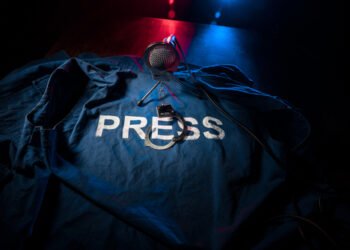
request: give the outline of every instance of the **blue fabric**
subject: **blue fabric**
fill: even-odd
[[[298,224],[294,223],[273,227],[264,228],[263,223],[268,218],[280,213],[294,212],[287,183],[288,171],[280,165],[248,134],[221,114],[197,89],[195,85],[201,85],[216,98],[222,107],[257,134],[272,150],[276,157],[287,166],[289,155],[301,145],[309,135],[310,129],[307,120],[285,101],[254,89],[251,81],[233,65],[217,65],[205,67],[193,67],[194,82],[186,70],[180,70],[174,74],[178,81],[172,80],[164,85],[162,90],[155,90],[140,108],[136,104],[155,82],[140,58],[122,57],[101,58],[86,55],[82,58],[47,59],[27,66],[9,75],[1,81],[1,125],[0,130],[2,155],[1,160],[0,227],[3,249],[26,249],[34,246],[38,249],[165,249],[169,248],[212,249],[264,249],[270,245],[280,249],[289,246],[280,242],[280,238],[293,239],[293,247],[303,249],[305,243],[297,233]],[[177,112],[187,119],[190,130],[185,140],[164,151],[159,151],[145,146],[143,136],[149,125],[158,123],[158,133],[152,141],[159,144],[164,144],[181,129],[175,121],[157,121],[156,108],[161,103],[170,103]],[[256,227],[257,233],[245,234],[250,227]],[[312,194],[308,200],[313,204],[318,201]],[[305,216],[313,212],[307,209],[300,212]]]

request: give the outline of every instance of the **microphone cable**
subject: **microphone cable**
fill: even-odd
[[[200,85],[197,85],[197,88],[201,90],[208,99],[221,114],[222,114],[233,123],[235,124],[243,130],[261,146],[264,151],[268,153],[273,160],[281,167],[284,169],[286,168],[285,164],[276,156],[270,147],[269,147],[250,129],[236,118],[221,107],[219,103],[213,99],[207,91],[207,90]]]

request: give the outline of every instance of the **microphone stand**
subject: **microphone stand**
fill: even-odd
[[[149,65],[149,67],[155,80],[158,80],[154,86],[148,91],[142,99],[137,102],[137,106],[142,106],[143,102],[159,84],[166,79],[165,81],[172,79],[172,75],[170,71],[166,71],[164,72],[153,68]],[[175,53],[176,51],[176,46],[178,47],[185,64],[186,68],[190,75],[192,81],[194,82],[195,78],[189,66],[186,62],[185,59],[185,55],[180,44],[174,34],[169,36],[162,41],[170,44],[174,47]],[[146,50],[150,48],[151,44]]]
[[[159,79],[156,84],[148,91],[142,99],[137,102],[137,106],[141,106],[143,102],[151,93],[161,82]]]

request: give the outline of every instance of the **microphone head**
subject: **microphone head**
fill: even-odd
[[[155,43],[148,46],[145,52],[144,56],[146,65],[153,71],[164,72],[172,72],[176,71],[178,66],[180,63],[180,57],[175,47],[169,43],[163,42],[158,42],[160,43]]]

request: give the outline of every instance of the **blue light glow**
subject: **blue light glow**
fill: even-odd
[[[224,4],[229,4],[233,2],[237,2],[237,0],[219,0]]]
[[[216,11],[215,14],[215,18],[218,19],[221,17],[221,12],[220,11]]]
[[[200,65],[223,64],[232,64],[237,66],[250,76],[254,76],[255,68],[250,56],[249,43],[254,42],[255,40],[255,35],[250,33],[245,30],[237,28],[231,28],[223,26],[213,25],[209,25],[204,28],[198,29],[196,35],[193,39],[190,48],[188,49],[189,53],[187,54],[186,59],[189,63]],[[217,19],[213,20],[217,22]],[[249,40],[246,40],[248,36]]]
[[[217,1],[217,3],[218,5],[224,8],[229,7],[245,5],[249,5],[252,4],[253,1],[255,6],[256,2],[266,1],[264,0],[254,0],[249,1],[245,0],[246,1],[240,0],[221,0]]]

